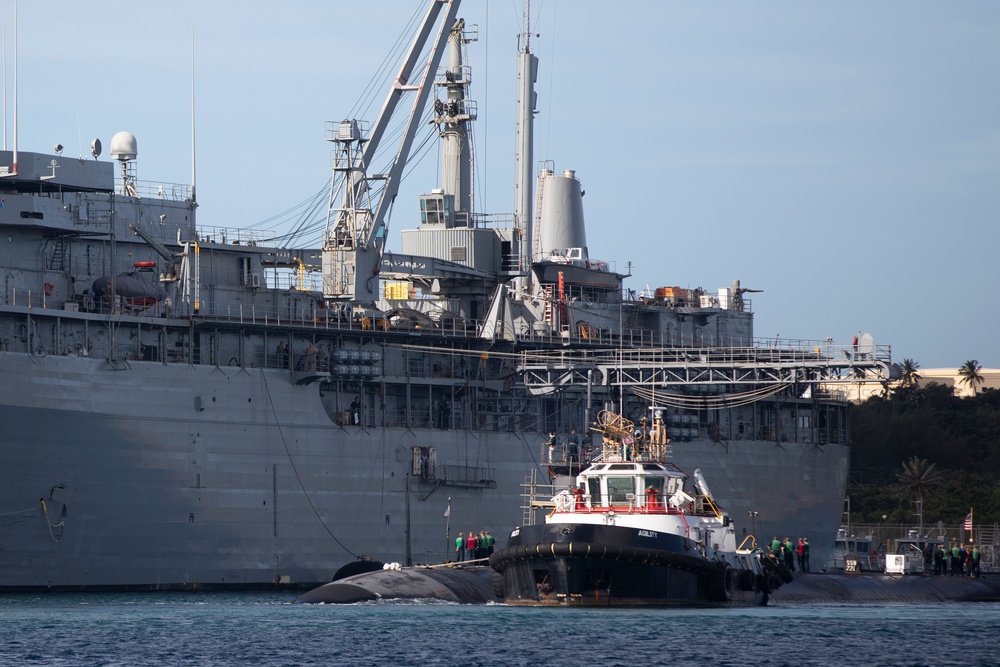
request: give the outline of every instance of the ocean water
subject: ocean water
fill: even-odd
[[[915,605],[796,605],[717,609],[536,609],[495,605],[473,606],[434,602],[384,602],[342,606],[292,604],[295,594],[160,593],[156,594],[69,594],[0,596],[0,665],[115,666],[164,665],[336,665],[392,667],[446,665],[602,666],[711,665],[861,665],[875,667],[886,665],[971,666],[995,665],[1000,661],[1000,603],[934,603]]]

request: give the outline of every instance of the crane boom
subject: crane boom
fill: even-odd
[[[432,0],[377,119],[366,138],[363,124],[356,120],[345,120],[333,127],[327,138],[335,144],[334,173],[323,250],[323,291],[326,298],[345,300],[361,304],[372,304],[378,297],[378,276],[384,245],[387,214],[398,192],[400,180],[450,34],[461,0]],[[372,160],[402,99],[406,92],[416,92],[404,132],[391,165],[384,174],[369,174]],[[437,31],[418,84],[410,83],[419,65],[420,56],[436,27]],[[372,181],[381,181],[381,187],[374,187]],[[442,19],[438,21],[442,8],[446,10]]]

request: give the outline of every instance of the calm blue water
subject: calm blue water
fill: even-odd
[[[292,605],[293,594],[160,594],[0,596],[0,665],[130,666],[135,665],[376,665],[383,667],[439,665],[536,665],[544,667],[692,665],[860,665],[868,667],[887,665],[980,666],[997,664],[1000,603],[847,606],[839,605],[796,605],[738,609],[624,610],[529,609],[498,605],[464,606],[442,603],[387,602],[345,606]]]

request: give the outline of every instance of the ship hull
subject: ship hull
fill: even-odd
[[[701,557],[692,541],[678,535],[612,525],[550,524],[520,527],[512,533],[509,545],[491,557],[491,565],[502,575],[504,598],[508,604],[532,606],[675,606],[724,604],[761,605],[767,604],[770,582],[767,574],[756,574],[750,567],[739,569]]]
[[[460,531],[487,529],[500,536],[521,521],[522,483],[538,466],[538,433],[342,426],[323,409],[317,385],[297,385],[287,371],[141,362],[112,364],[102,359],[50,355],[43,358],[0,352],[0,582],[0,590],[68,589],[249,588],[276,585],[307,587],[327,581],[341,565],[364,556],[383,561],[441,562],[453,556],[453,537]],[[758,530],[809,536],[819,559],[837,521],[847,468],[847,449],[746,440],[724,444],[696,440],[675,446],[677,464],[699,461],[720,502],[736,517],[745,509],[759,512]],[[494,478],[477,487],[421,478],[413,468],[413,447],[434,447],[439,462],[491,469]]]

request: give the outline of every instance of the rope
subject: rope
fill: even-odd
[[[65,524],[65,520],[60,521],[58,524],[52,524],[49,519],[48,510],[44,499],[40,499],[41,508],[47,524],[51,538],[56,542],[58,542],[61,536],[57,537],[53,532],[53,528],[62,528]]]
[[[266,371],[261,372],[265,392],[274,417],[276,426],[287,457],[297,480],[302,490],[307,501],[323,528],[338,545],[354,558],[358,558],[358,555],[353,552],[342,543],[331,531],[320,515],[307,490],[303,482],[295,464],[281,427],[281,423],[277,416],[277,412],[270,393],[267,381]]]
[[[694,397],[680,394],[666,393],[640,387],[633,387],[632,391],[638,396],[649,401],[662,403],[669,407],[673,407],[685,409],[720,409],[740,407],[753,403],[774,395],[791,386],[789,383],[781,385],[771,385],[743,392],[711,396]]]

